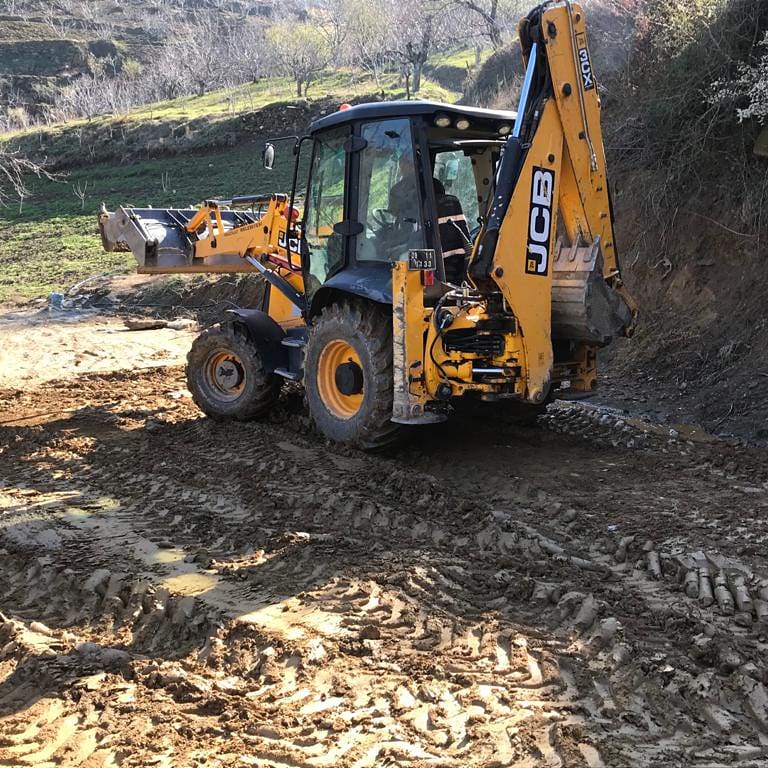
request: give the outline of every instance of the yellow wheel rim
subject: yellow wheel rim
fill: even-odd
[[[345,420],[352,418],[361,408],[364,395],[362,384],[362,367],[359,355],[349,343],[339,338],[328,343],[321,352],[318,360],[317,381],[319,394],[324,404],[331,414],[340,419]],[[360,390],[346,395],[340,387],[339,374],[340,366],[356,366],[359,371],[360,384],[351,388]]]

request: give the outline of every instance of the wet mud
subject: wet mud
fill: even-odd
[[[593,406],[557,404],[533,427],[519,427],[493,407],[466,408],[446,424],[416,431],[385,455],[369,455],[328,444],[313,432],[297,393],[290,393],[265,423],[218,424],[200,415],[185,390],[180,366],[95,374],[0,392],[0,765],[17,766],[421,766],[764,766],[768,760],[768,560],[768,463],[765,451],[633,421]]]

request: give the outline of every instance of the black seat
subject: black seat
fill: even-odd
[[[466,274],[466,262],[471,250],[471,241],[467,222],[459,199],[453,195],[444,193],[436,195],[436,200],[440,241],[445,265],[446,281],[459,285],[464,279]]]

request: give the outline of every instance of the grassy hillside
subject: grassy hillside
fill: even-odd
[[[151,152],[153,140],[186,136],[192,131],[211,129],[220,134],[228,129],[221,124],[234,118],[247,119],[256,111],[274,104],[292,101],[295,97],[295,84],[287,78],[273,77],[261,81],[215,91],[201,96],[185,96],[135,108],[125,115],[104,115],[88,121],[84,118],[35,129],[4,133],[0,141],[9,142],[29,155],[46,157],[51,165],[62,168],[88,160],[89,143],[105,140],[115,149],[133,133],[140,134],[141,142]],[[346,101],[375,97],[389,99],[405,98],[405,91],[395,74],[385,74],[377,84],[370,74],[349,69],[343,69],[323,75],[310,88],[309,98],[300,100],[303,104],[325,100],[334,106]],[[449,102],[456,101],[461,94],[425,78],[418,98]]]
[[[261,168],[259,142],[254,141],[231,149],[179,158],[162,158],[129,165],[100,164],[73,171],[60,181],[36,180],[30,184],[32,194],[21,210],[4,209],[0,214],[0,300],[32,298],[45,295],[53,290],[64,290],[80,280],[95,274],[128,272],[135,268],[131,254],[103,252],[97,232],[96,213],[102,201],[112,208],[120,204],[141,206],[170,207],[191,205],[206,197],[288,189],[290,182],[289,157],[284,157],[284,164],[270,174]],[[73,186],[86,187],[85,206],[73,194]]]
[[[56,180],[29,179],[29,195],[21,205],[0,209],[0,301],[27,299],[46,295],[53,290],[63,290],[93,274],[131,271],[135,265],[129,253],[104,254],[96,228],[96,212],[103,201],[112,210],[118,205],[169,207],[194,205],[206,197],[289,190],[292,158],[286,150],[271,173],[262,170],[260,156],[263,140],[270,136],[306,130],[311,120],[347,101],[405,97],[394,76],[387,76],[379,91],[370,77],[350,72],[336,72],[320,80],[310,91],[310,99],[291,103],[292,84],[282,79],[147,106],[124,117],[108,116],[90,122],[78,121],[5,136],[3,140],[33,156],[47,158],[50,166],[60,169]],[[425,79],[420,97],[454,102],[458,95]],[[74,190],[85,191],[84,205]]]

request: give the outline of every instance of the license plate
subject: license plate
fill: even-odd
[[[436,253],[434,249],[414,249],[409,251],[409,256],[408,269],[415,271],[436,271]]]

